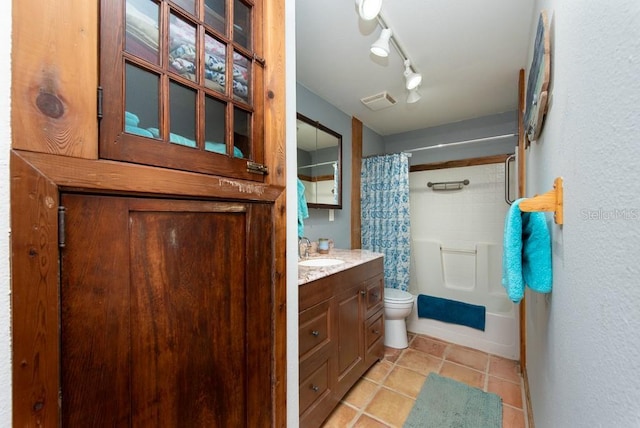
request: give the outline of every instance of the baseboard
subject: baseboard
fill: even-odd
[[[533,413],[532,405],[531,405],[529,385],[527,372],[525,367],[521,365],[521,372],[523,380],[524,389],[527,413],[528,424],[528,428],[535,428]]]

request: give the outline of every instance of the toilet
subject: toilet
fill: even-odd
[[[408,344],[405,318],[409,316],[413,308],[414,300],[414,296],[408,292],[392,288],[384,288],[384,303],[385,331],[384,346],[400,349],[406,348]]]

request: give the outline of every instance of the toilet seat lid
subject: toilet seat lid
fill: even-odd
[[[405,291],[399,289],[389,288],[384,288],[384,299],[388,301],[408,301],[413,300],[413,295]]]

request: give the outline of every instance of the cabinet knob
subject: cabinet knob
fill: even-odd
[[[364,296],[365,294],[366,296],[366,291],[365,290],[361,290],[360,293],[360,294]]]
[[[373,333],[377,335],[378,334],[380,334],[380,331],[376,329],[377,330],[372,330]]]
[[[312,384],[311,387],[311,388],[314,392],[318,392],[320,388],[317,386]]]
[[[319,332],[318,330],[314,330],[310,333],[315,337],[318,337],[319,336]]]

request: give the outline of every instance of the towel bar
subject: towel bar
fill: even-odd
[[[563,181],[562,177],[557,177],[554,181],[554,189],[541,195],[522,201],[519,205],[520,210],[524,212],[537,212],[541,211],[550,212],[554,212],[554,220],[556,224],[563,225]]]
[[[440,247],[441,251],[441,252],[452,253],[469,254],[473,254],[473,255],[477,254],[477,250],[459,249],[452,248]]]

